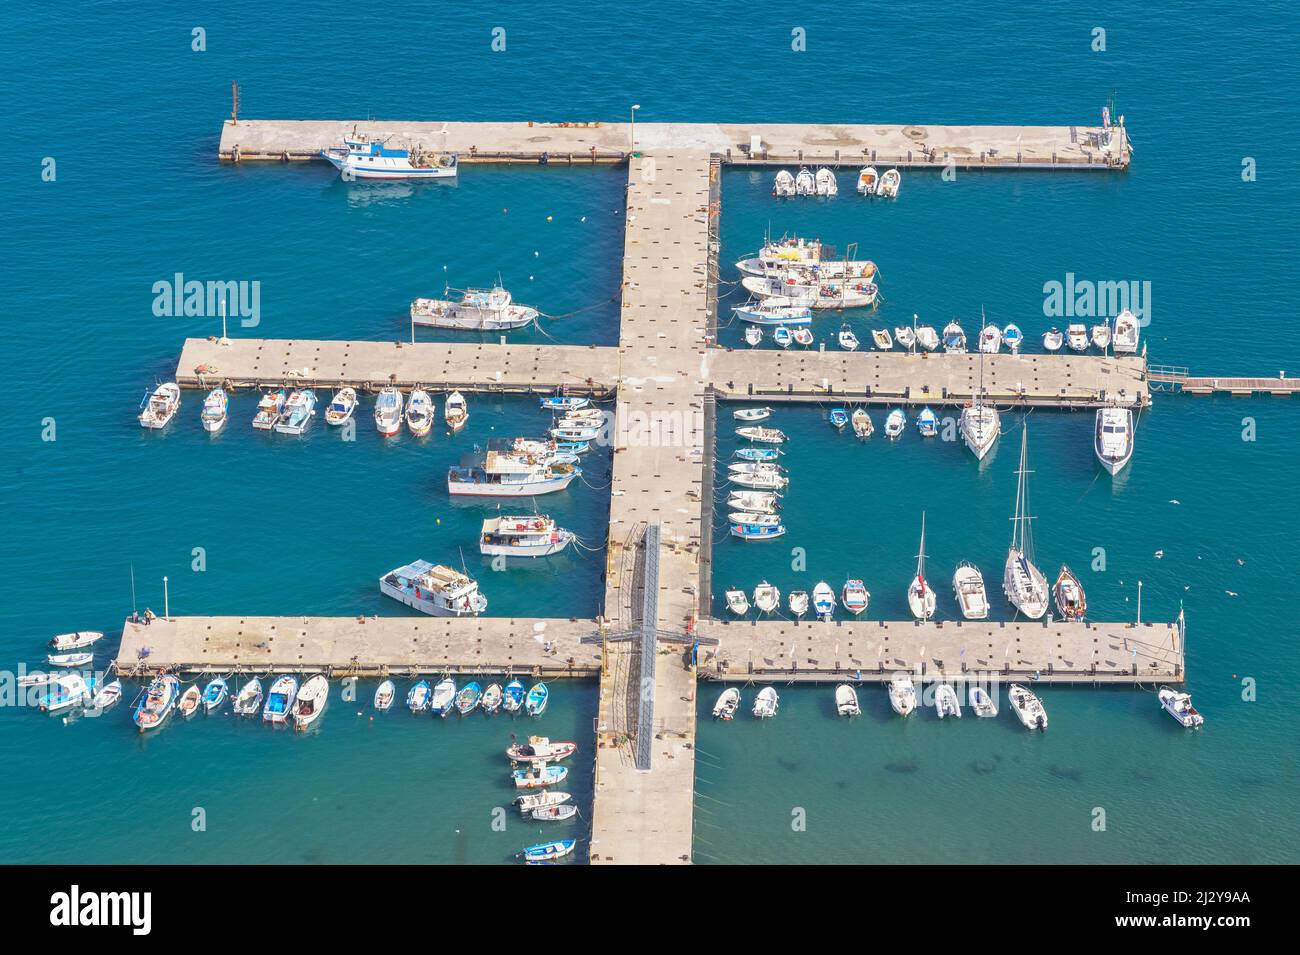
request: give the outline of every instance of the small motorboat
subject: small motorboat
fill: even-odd
[[[295,676],[285,674],[276,679],[268,692],[262,713],[264,722],[282,723],[288,720],[297,696],[299,685]]]
[[[261,708],[263,697],[263,687],[259,678],[253,677],[246,682],[235,697],[232,703],[232,710],[236,716],[256,716]]]
[[[228,685],[224,679],[219,677],[210,681],[203,690],[202,701],[205,713],[210,713],[220,708],[228,698]]]
[[[967,338],[961,326],[954,320],[946,325],[943,331],[943,343],[945,351],[949,353],[963,353],[967,351]]]
[[[893,341],[887,329],[873,329],[871,335],[876,348],[880,350],[887,351],[892,350],[893,346]]]
[[[457,695],[457,688],[453,679],[446,678],[435,685],[431,693],[429,707],[433,715],[445,718],[455,707]]]
[[[513,770],[511,774],[517,789],[533,789],[546,787],[560,783],[568,776],[568,768],[558,766],[549,766],[544,761],[531,764],[525,768]]]
[[[447,398],[444,404],[444,421],[453,433],[459,432],[466,426],[469,414],[466,400],[459,391],[453,391]]]
[[[525,793],[515,797],[514,803],[520,808],[521,814],[528,816],[533,810],[564,804],[571,800],[573,794],[557,791],[539,791],[541,792]]]
[[[174,708],[179,694],[179,680],[171,674],[166,674],[153,680],[137,704],[133,716],[133,720],[141,733],[159,728],[166,720]]]
[[[820,167],[816,173],[815,178],[815,189],[816,195],[826,197],[835,197],[838,192],[838,186],[835,174],[832,170],[826,167]]]
[[[935,687],[934,702],[937,715],[941,720],[951,715],[961,719],[962,714],[959,700],[955,691],[951,685],[944,683]]]
[[[759,407],[757,408],[744,408],[733,410],[733,419],[746,422],[757,422],[765,420],[771,416],[773,410],[769,407]]]
[[[775,327],[772,331],[773,342],[780,348],[785,349],[789,347],[792,341],[792,334],[789,328],[783,325]]]
[[[296,698],[292,712],[293,727],[297,730],[305,730],[319,718],[327,704],[329,691],[328,679],[322,674],[317,674],[308,679],[303,685]]]
[[[795,329],[792,333],[793,340],[797,344],[804,347],[808,347],[814,344],[814,337],[812,333],[809,329],[800,327]]]
[[[881,175],[876,190],[876,195],[886,198],[896,198],[901,185],[901,175],[897,169],[890,168]]]
[[[827,583],[823,581],[815,585],[812,595],[813,608],[818,619],[829,622],[833,618],[836,602],[834,592]]]
[[[787,170],[782,169],[776,174],[772,193],[775,198],[792,197],[796,195],[795,177]]]
[[[525,864],[550,864],[571,854],[576,846],[576,840],[568,839],[539,844],[525,848],[523,852],[523,857]]]
[[[147,395],[142,403],[138,419],[141,426],[147,429],[162,429],[175,417],[181,402],[181,391],[178,385],[172,381],[158,385],[151,394]]]
[[[1081,323],[1072,323],[1067,326],[1066,334],[1068,347],[1073,351],[1080,353],[1085,352],[1089,345],[1089,339],[1087,327]]]
[[[733,307],[733,317],[739,321],[763,327],[772,326],[778,328],[788,325],[795,326],[806,325],[812,322],[812,310],[808,305],[786,300],[778,296]]]
[[[1037,696],[1026,688],[1018,684],[1011,684],[1008,695],[1011,708],[1018,718],[1026,728],[1031,729],[1045,730],[1047,726],[1047,716],[1043,705]]]
[[[917,569],[907,593],[909,607],[915,619],[923,621],[928,620],[934,615],[936,607],[936,595],[934,589],[929,584],[925,575],[925,515],[923,511]]]
[[[777,587],[764,580],[755,588],[753,596],[754,604],[759,613],[771,613],[780,608],[780,592]]]
[[[896,713],[905,717],[915,711],[917,702],[916,690],[912,680],[906,674],[895,674],[891,679],[888,688],[888,693],[891,706]]]
[[[399,433],[403,416],[404,399],[401,392],[395,387],[386,387],[377,395],[374,411],[374,420],[378,433],[386,437],[392,437]]]
[[[53,637],[49,643],[52,648],[59,651],[70,651],[84,648],[92,645],[103,638],[103,632],[87,631],[60,634]]]
[[[999,352],[1003,340],[1001,330],[995,325],[985,325],[981,330],[978,343],[979,352],[987,354],[995,354]]]
[[[1111,327],[1107,321],[1091,326],[1090,333],[1091,341],[1093,345],[1104,352],[1110,347],[1112,335]]]
[[[797,619],[801,619],[809,611],[809,596],[807,592],[802,590],[798,590],[789,592],[788,599],[788,606],[789,610]]]
[[[285,406],[283,413],[274,426],[274,431],[281,434],[300,435],[304,433],[314,416],[317,401],[314,391],[306,389],[292,391]]]
[[[918,415],[915,423],[918,431],[922,437],[933,437],[937,435],[939,430],[939,419],[935,412],[927,406]]]
[[[747,447],[738,449],[734,452],[734,456],[744,461],[751,462],[776,462],[783,453],[780,449],[772,448],[759,448]]]
[[[471,681],[458,691],[455,701],[455,707],[460,716],[466,716],[478,708],[482,698],[482,692],[481,685],[476,681]]]
[[[252,428],[259,430],[271,430],[279,420],[287,400],[287,389],[281,388],[266,392],[259,400],[256,412],[252,422]]]
[[[901,409],[895,409],[886,417],[885,428],[885,433],[888,438],[893,439],[901,437],[904,432],[906,423],[906,417],[905,412]]]
[[[849,421],[849,416],[846,410],[842,408],[834,408],[829,411],[828,415],[828,419],[832,426],[839,430],[843,430],[847,425]]]
[[[863,408],[859,407],[852,412],[851,421],[854,433],[859,438],[869,438],[874,432],[874,426],[868,412]]]
[[[229,397],[223,388],[216,388],[209,392],[204,401],[200,417],[202,426],[208,433],[215,433],[221,430],[228,420]]]
[[[115,679],[102,687],[94,694],[90,705],[93,710],[101,712],[106,711],[116,705],[122,697],[123,689],[121,681]]]
[[[730,528],[731,535],[745,540],[764,540],[777,538],[785,534],[786,528],[784,524],[777,522],[768,522],[765,517],[763,520],[751,519],[750,521],[733,523]]]
[[[408,692],[406,704],[411,713],[420,713],[426,711],[429,707],[432,693],[430,685],[427,681],[422,679],[413,685]]]
[[[549,698],[549,692],[545,683],[538,683],[529,689],[524,702],[524,709],[527,716],[534,717],[540,717],[546,710]]]
[[[396,690],[394,682],[390,679],[385,679],[376,688],[373,699],[373,706],[376,711],[385,712],[389,710],[395,700]]]
[[[1013,354],[1017,354],[1023,343],[1023,334],[1017,325],[1013,324],[1007,324],[1002,331],[1002,341]]]
[[[1138,351],[1139,329],[1139,322],[1133,312],[1125,308],[1115,319],[1114,330],[1111,343],[1114,354],[1134,354]]]
[[[857,181],[857,193],[867,196],[874,196],[880,181],[880,177],[874,166],[867,166],[860,171]]]
[[[894,327],[894,339],[902,348],[911,349],[917,342],[916,332],[910,327],[904,326]]]
[[[971,685],[968,690],[968,702],[978,717],[988,718],[997,716],[997,703],[984,688],[977,685]]]
[[[506,713],[517,713],[523,705],[525,694],[525,688],[521,681],[512,678],[503,689],[502,707]]]
[[[965,619],[974,620],[982,620],[988,618],[989,604],[982,575],[977,567],[969,561],[962,561],[956,568],[953,578],[953,589],[960,611]]]
[[[916,341],[923,348],[928,351],[934,351],[940,346],[940,340],[937,332],[932,326],[926,325],[920,325],[915,328]]]
[[[358,403],[356,390],[350,387],[344,387],[336,391],[326,409],[324,417],[326,424],[332,426],[340,426],[353,418]]]
[[[565,741],[552,743],[546,736],[530,736],[527,743],[514,743],[504,751],[511,762],[543,763],[562,760],[573,754],[577,748],[576,742]]]
[[[570,804],[542,807],[532,810],[529,817],[537,821],[564,821],[577,814],[579,808]]]
[[[503,699],[503,691],[501,685],[497,683],[492,683],[483,692],[480,704],[485,714],[491,715],[497,712],[501,707]]]
[[[749,524],[767,526],[774,526],[780,523],[780,518],[775,514],[752,513],[745,511],[733,511],[728,514],[728,521],[733,524]]]
[[[777,712],[779,705],[779,698],[776,690],[772,686],[762,688],[758,694],[752,710],[753,716],[760,719],[773,717]]]
[[[59,654],[47,654],[47,663],[52,666],[66,668],[73,668],[90,665],[94,657],[92,652],[74,652]]]
[[[795,182],[796,194],[800,196],[810,196],[816,194],[816,179],[813,173],[805,167],[801,167],[795,178]]]
[[[567,412],[586,408],[590,402],[589,397],[561,395],[542,396],[539,400],[539,406],[544,410]]]
[[[1060,350],[1064,342],[1064,336],[1056,327],[1052,327],[1048,332],[1044,333],[1043,338],[1043,346],[1049,352],[1056,352]]]
[[[856,616],[861,614],[867,610],[870,596],[862,581],[857,579],[848,579],[842,589],[841,599],[845,610]]]
[[[1067,566],[1063,564],[1053,588],[1054,599],[1057,607],[1063,618],[1069,621],[1078,621],[1083,619],[1086,613],[1086,597],[1080,582]]]
[[[1167,686],[1161,686],[1158,691],[1158,698],[1162,708],[1185,728],[1195,728],[1204,725],[1204,718],[1192,704],[1191,697],[1189,693],[1176,691]]]
[[[41,711],[52,714],[77,706],[85,706],[90,699],[91,689],[85,678],[78,674],[67,674],[58,677],[48,684],[50,689],[40,700],[38,706]]]
[[[772,444],[783,444],[787,439],[786,435],[778,429],[758,426],[756,427],[744,427],[736,429],[736,435],[752,442]]]
[[[202,706],[202,693],[196,684],[191,684],[180,696],[177,705],[177,710],[183,718],[188,719],[195,715]]]
[[[719,696],[712,710],[712,714],[715,719],[726,721],[732,721],[741,704],[741,695],[740,690],[734,687],[727,687]]]
[[[1134,449],[1133,415],[1129,408],[1108,407],[1098,409],[1095,419],[1094,442],[1095,455],[1110,474],[1116,475],[1130,462]]]
[[[838,343],[841,348],[848,351],[853,351],[857,349],[859,344],[858,339],[848,324],[842,326],[838,334]]]
[[[765,514],[774,514],[780,506],[777,495],[773,492],[739,491],[730,493],[727,503],[728,507],[747,512]]]
[[[426,391],[417,388],[411,392],[406,403],[405,418],[410,433],[416,437],[424,437],[430,433],[435,419],[435,412],[434,403]]]
[[[745,342],[751,347],[756,347],[761,343],[763,336],[762,328],[756,325],[748,325],[745,329],[743,334]]]
[[[844,683],[837,686],[835,692],[835,702],[838,715],[849,717],[858,716],[861,712],[856,691],[851,685]]]
[[[742,473],[731,473],[728,478],[732,483],[745,487],[762,490],[775,491],[785,487],[788,483],[788,477],[775,471],[763,471],[765,472]]]

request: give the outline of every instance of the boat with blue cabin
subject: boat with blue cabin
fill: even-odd
[[[441,153],[426,151],[419,143],[410,149],[399,149],[386,145],[387,141],[356,133],[355,128],[353,134],[343,137],[343,144],[320,149],[320,156],[338,169],[345,180],[358,179],[454,179],[458,173],[458,155],[454,153]]]
[[[525,864],[549,864],[572,853],[576,844],[576,840],[566,839],[527,847],[523,853]]]
[[[272,685],[263,708],[263,720],[272,723],[284,723],[289,719],[298,691],[299,685],[296,677],[286,674],[276,679]]]
[[[221,707],[228,696],[228,685],[223,678],[218,677],[210,681],[206,686],[203,693],[202,700],[205,712],[209,713]]]
[[[278,433],[294,435],[302,434],[314,415],[317,401],[314,391],[307,389],[294,391],[289,397],[284,407],[283,413],[274,426],[274,430]]]
[[[413,713],[421,713],[429,708],[431,697],[431,689],[429,683],[425,680],[421,680],[412,686],[407,695],[407,707]]]
[[[929,407],[925,407],[919,414],[916,420],[916,426],[922,437],[933,437],[938,434],[939,420],[936,414]]]

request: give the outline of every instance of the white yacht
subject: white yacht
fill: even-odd
[[[858,716],[861,712],[857,692],[850,684],[844,683],[837,686],[835,692],[835,702],[838,715],[849,717]]]
[[[505,515],[483,520],[479,543],[481,553],[490,556],[527,557],[543,557],[558,553],[566,548],[574,539],[574,532],[558,527],[554,519],[545,515]]]
[[[1045,730],[1047,726],[1047,717],[1044,706],[1037,696],[1026,688],[1018,684],[1012,684],[1009,689],[1009,702],[1012,710],[1026,728],[1031,729]]]
[[[554,492],[564,490],[581,473],[581,469],[571,465],[558,464],[530,454],[510,454],[489,450],[480,466],[452,466],[448,472],[448,492],[454,496],[497,496],[520,497]]]
[[[761,719],[776,716],[779,704],[779,698],[776,690],[772,686],[763,688],[758,694],[752,711],[754,716]]]
[[[905,674],[894,674],[889,684],[888,691],[891,706],[896,713],[905,717],[915,711],[917,702],[917,696],[914,682]]]
[[[1129,408],[1108,407],[1099,409],[1096,413],[1094,437],[1094,449],[1097,458],[1111,475],[1116,475],[1130,462],[1134,449],[1133,413]]]
[[[343,138],[342,144],[321,149],[320,156],[340,171],[342,179],[442,179],[455,178],[458,173],[458,156],[454,153],[441,153],[425,151],[419,143],[410,149],[400,149],[388,146],[384,140],[357,133],[354,128],[353,133]]]
[[[445,329],[472,331],[499,331],[519,328],[535,321],[539,314],[536,308],[514,304],[510,293],[499,285],[490,289],[465,289],[458,300],[418,298],[412,303],[410,311],[412,322],[417,325]]]
[[[172,420],[179,408],[181,401],[181,391],[178,385],[172,381],[158,385],[142,404],[138,419],[141,426],[147,429],[162,429]]]
[[[987,618],[989,610],[987,595],[982,575],[975,565],[967,561],[962,561],[956,568],[953,578],[953,589],[960,610],[964,618],[970,620],[982,620]]]
[[[1163,709],[1168,713],[1185,728],[1201,727],[1204,723],[1204,718],[1192,704],[1191,697],[1189,693],[1176,691],[1167,686],[1161,686],[1158,692],[1158,698]]]
[[[1134,354],[1138,351],[1139,331],[1139,324],[1135,315],[1130,310],[1125,309],[1115,318],[1114,331],[1111,342],[1113,353],[1118,354]]]
[[[328,702],[329,690],[328,680],[322,673],[313,676],[304,683],[298,693],[292,707],[291,715],[294,728],[298,730],[305,730],[321,716]]]
[[[374,419],[377,431],[385,437],[395,436],[399,433],[403,416],[404,399],[401,392],[395,387],[388,387],[381,390],[376,399],[374,411]]]
[[[226,391],[221,388],[215,388],[205,398],[201,412],[201,423],[205,431],[212,433],[220,431],[228,420],[229,399]]]
[[[917,620],[927,620],[934,616],[936,605],[936,597],[934,589],[929,585],[925,577],[925,514],[923,511],[919,553],[916,573],[908,589],[907,597],[910,611]]]
[[[1072,323],[1067,326],[1066,333],[1068,347],[1073,351],[1080,353],[1085,352],[1089,346],[1089,337],[1087,327],[1082,323]]]
[[[477,616],[487,609],[487,598],[481,594],[477,583],[464,574],[442,565],[433,565],[426,561],[419,560],[397,568],[380,578],[380,592],[423,613],[435,616]]]
[[[996,326],[985,325],[981,335],[981,346],[979,362],[979,383],[977,392],[973,400],[964,406],[959,417],[959,429],[964,444],[976,456],[977,460],[983,460],[1000,435],[1000,416],[995,406],[986,403],[983,377],[984,355],[983,343],[984,333],[990,329],[997,333]]]
[[[1033,562],[1032,534],[1030,528],[1032,517],[1028,515],[1027,454],[1027,421],[1023,430],[1015,510],[1013,518],[1013,534],[1005,566],[1003,588],[1010,603],[1021,613],[1031,619],[1040,619],[1047,610],[1049,594],[1045,576]]]
[[[826,167],[820,167],[815,176],[815,189],[816,195],[826,197],[835,197],[838,192],[838,186],[835,174],[832,170]]]

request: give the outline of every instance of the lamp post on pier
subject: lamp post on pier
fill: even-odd
[[[630,109],[631,122],[630,125],[630,152],[635,152],[635,112],[640,109],[640,104],[633,104]]]

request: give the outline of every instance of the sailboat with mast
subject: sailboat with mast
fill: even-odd
[[[1033,562],[1032,534],[1030,528],[1032,517],[1028,514],[1027,457],[1027,421],[1023,427],[1015,511],[1013,518],[1013,533],[1004,572],[1003,588],[1009,602],[1021,613],[1031,619],[1041,619],[1048,606],[1048,587],[1044,574]]]
[[[964,406],[959,418],[959,428],[963,441],[978,460],[982,460],[992,447],[1000,433],[1000,417],[996,408],[985,403],[983,372],[985,350],[981,347],[979,358],[979,388],[972,401]],[[982,311],[981,341],[983,336],[984,329],[988,328]]]
[[[928,620],[934,615],[936,607],[936,593],[929,585],[925,577],[925,513],[923,512],[921,529],[920,546],[916,573],[908,589],[908,603],[913,616],[918,620]]]

